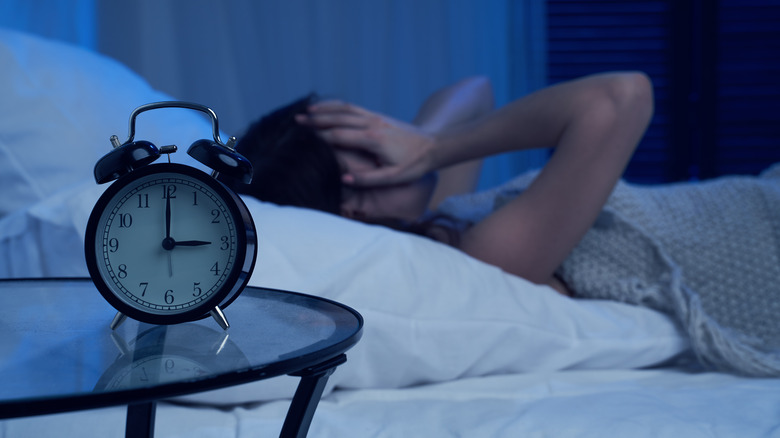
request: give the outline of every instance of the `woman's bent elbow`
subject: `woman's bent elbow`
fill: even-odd
[[[620,112],[629,111],[632,115],[640,117],[649,121],[650,117],[652,116],[654,104],[653,89],[651,80],[645,73],[639,72],[626,72],[616,74],[612,81],[610,81],[609,94],[611,98]]]

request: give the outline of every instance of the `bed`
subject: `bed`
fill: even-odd
[[[305,209],[278,206],[245,197],[259,231],[258,263],[249,284],[309,293],[337,300],[358,310],[366,320],[363,337],[331,379],[311,425],[310,437],[422,436],[689,437],[771,436],[780,434],[780,379],[747,378],[699,369],[689,353],[688,341],[671,318],[652,310],[609,301],[569,299],[431,241]],[[91,176],[95,161],[110,150],[110,135],[126,136],[128,114],[140,104],[174,99],[151,88],[144,80],[119,63],[80,48],[0,29],[0,228],[0,278],[88,276],[83,256],[84,230],[89,212],[105,186],[97,186]],[[284,377],[171,400],[158,404],[157,437],[252,437],[277,435],[297,381]],[[123,437],[125,408],[118,408],[0,421],[0,437],[55,436]],[[211,122],[194,112],[167,110],[138,118],[136,136],[160,144],[187,145],[210,134]],[[171,159],[199,166],[181,152]]]

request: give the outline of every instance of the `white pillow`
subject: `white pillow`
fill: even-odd
[[[111,150],[110,135],[117,135],[122,142],[127,139],[129,115],[133,109],[143,104],[172,98],[154,90],[140,77],[116,61],[80,48],[0,28],[0,143],[0,217],[44,199],[64,187],[92,178],[95,161]],[[148,140],[157,145],[176,144],[185,150],[194,140],[211,136],[211,125],[206,118],[190,110],[156,110],[154,116],[140,115],[137,120],[136,139]],[[182,151],[173,155],[174,160],[198,165]]]
[[[472,258],[453,248],[421,237],[363,224],[324,213],[289,207],[279,207],[249,198],[247,202],[260,231],[258,264],[249,284],[297,291],[328,297],[356,308],[366,319],[364,338],[349,354],[343,371],[332,376],[333,382],[343,387],[398,387],[474,376],[572,368],[633,368],[654,365],[671,358],[687,348],[687,342],[671,318],[649,309],[614,302],[570,299],[545,286],[539,286]]]

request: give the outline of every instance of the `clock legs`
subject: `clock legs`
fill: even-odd
[[[227,330],[230,326],[224,314],[220,308],[217,306],[212,310],[211,309],[210,314],[220,326],[223,330]]]
[[[110,324],[110,326],[111,330],[115,330],[117,328],[126,320],[127,316],[121,313],[122,312],[117,312],[117,313]]]
[[[210,314],[223,330],[227,330],[230,326],[230,325],[221,309],[217,306],[209,312]],[[128,317],[120,312],[117,312],[112,321],[110,325],[111,330],[116,330]]]

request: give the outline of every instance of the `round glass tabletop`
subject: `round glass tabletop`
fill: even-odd
[[[0,279],[0,412],[0,418],[42,414],[154,400],[229,386],[300,371],[338,356],[356,344],[361,337],[363,321],[360,314],[346,306],[329,300],[298,293],[253,287],[247,287],[239,298],[224,311],[232,327],[224,332],[212,318],[176,325],[156,326],[129,319],[115,330],[110,330],[109,325],[116,311],[103,299],[89,279]]]

